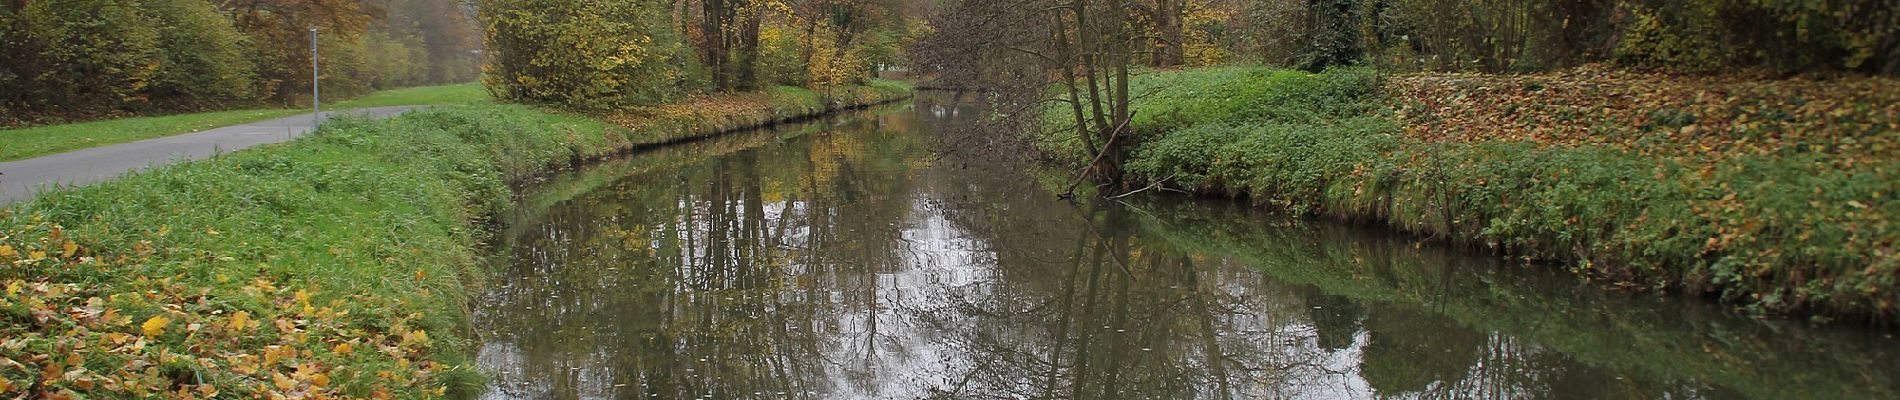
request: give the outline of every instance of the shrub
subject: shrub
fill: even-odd
[[[8,55],[0,64],[8,78],[0,81],[0,100],[11,114],[63,110],[89,114],[112,114],[125,104],[142,102],[141,94],[152,82],[163,57],[158,50],[160,35],[153,22],[132,7],[121,7],[104,0],[78,0],[71,2],[30,2],[23,8],[0,14],[0,24],[5,24],[4,40],[0,40],[0,54]]]
[[[683,86],[692,58],[664,18],[669,7],[661,3],[643,1],[574,3],[548,0],[484,0],[481,7],[491,61],[484,81],[500,99],[535,103],[558,104],[579,109],[599,110],[629,105],[658,103],[679,97],[697,87]]]
[[[151,0],[140,3],[143,11],[154,19],[158,27],[157,50],[161,52],[162,62],[144,95],[162,109],[203,109],[256,98],[258,94],[254,85],[255,65],[245,56],[245,37],[211,3],[195,0]]]

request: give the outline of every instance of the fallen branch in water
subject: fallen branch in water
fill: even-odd
[[[1073,190],[1078,186],[1087,175],[1087,171],[1100,163],[1101,159],[1106,155],[1116,139],[1120,137],[1122,132],[1133,118],[1135,113],[1131,111],[1128,117],[1123,120],[1110,133],[1108,140],[1104,143],[1103,147],[1092,160],[1077,171],[1076,177],[1066,189],[1064,193],[1060,194],[1059,198],[1072,200],[1074,196]]]
[[[1156,180],[1149,185],[1140,189],[1109,197],[1106,199],[1115,200],[1149,190],[1157,190],[1172,191],[1182,193],[1188,193],[1184,191],[1165,187],[1163,183],[1172,179],[1176,175],[1171,175],[1168,177]]]

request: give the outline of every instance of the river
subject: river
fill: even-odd
[[[978,153],[940,151],[978,112],[971,105],[926,95],[913,102],[663,148],[563,173],[531,186],[501,223],[485,294],[474,301],[478,364],[492,378],[484,399],[660,398],[973,399],[1408,398],[1900,398],[1900,344],[1887,329],[1747,318],[1702,300],[1605,290],[1555,268],[1453,249],[1376,229],[1289,218],[1224,201],[1145,193],[1117,201],[1062,202],[1047,187],[1061,186],[1064,175]]]

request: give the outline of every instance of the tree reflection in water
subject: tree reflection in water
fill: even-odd
[[[927,104],[696,143],[616,161],[537,186],[500,236],[496,278],[478,308],[481,365],[495,376],[489,398],[1038,398],[1125,399],[1336,397],[1731,397],[1717,373],[1672,377],[1610,362],[1587,362],[1529,337],[1459,319],[1456,312],[1517,313],[1526,308],[1491,300],[1486,281],[1527,278],[1538,297],[1550,281],[1493,272],[1495,263],[1336,227],[1317,227],[1200,203],[1158,201],[1135,205],[1073,204],[1055,200],[1024,165],[933,151],[937,138],[954,133],[974,112],[941,113],[946,104]],[[1519,301],[1584,302],[1559,295]],[[1504,318],[1552,318],[1556,311]],[[1865,362],[1892,366],[1890,356]]]

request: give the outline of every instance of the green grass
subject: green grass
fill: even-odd
[[[272,119],[305,113],[305,109],[248,109],[147,117],[138,117],[14,129],[0,130],[0,161],[16,160],[88,148],[193,132],[219,127]],[[429,104],[460,104],[486,102],[489,97],[479,84],[464,84],[400,89],[384,91],[326,106],[330,109]]]
[[[334,108],[339,109],[406,105],[421,105],[464,104],[489,102],[491,97],[484,87],[478,83],[405,88],[381,91],[333,104],[325,104],[326,109]]]
[[[150,397],[149,389],[211,384],[227,397],[254,397],[269,391],[361,398],[384,392],[403,398],[421,398],[438,389],[456,397],[473,397],[481,379],[471,366],[466,304],[479,284],[481,222],[509,206],[514,183],[557,167],[691,134],[703,135],[796,116],[779,111],[823,112],[834,108],[816,101],[827,97],[851,105],[895,99],[896,92],[867,97],[794,96],[803,100],[724,115],[663,115],[631,129],[580,116],[517,105],[469,104],[423,110],[384,120],[342,119],[298,140],[167,167],[80,189],[52,192],[0,211],[0,298],[0,357],[26,363],[25,368],[0,368],[0,388],[33,385],[49,367],[78,371],[36,386],[47,392],[71,390],[83,397]],[[128,337],[140,339],[139,346],[99,345]],[[245,355],[264,355],[265,369]],[[108,379],[135,385],[96,385]],[[315,373],[325,374],[320,388]]]
[[[1841,166],[1831,154],[1790,148],[1773,154],[1718,158],[1660,157],[1598,145],[1559,146],[1519,141],[1427,142],[1404,136],[1381,101],[1380,81],[1372,71],[1351,69],[1318,74],[1253,67],[1234,67],[1148,74],[1135,81],[1137,142],[1125,168],[1139,181],[1166,180],[1172,186],[1201,193],[1244,196],[1257,203],[1302,214],[1381,223],[1419,234],[1530,257],[1563,261],[1573,271],[1623,285],[1710,294],[1762,313],[1807,312],[1856,318],[1892,320],[1900,301],[1900,258],[1892,250],[1900,241],[1900,227],[1891,222],[1900,212],[1900,160]],[[1076,162],[1081,152],[1075,140],[1053,135],[1042,141],[1058,158]]]

